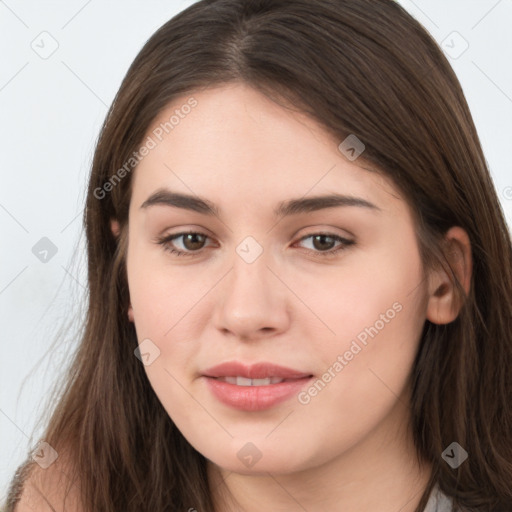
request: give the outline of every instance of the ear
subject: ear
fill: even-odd
[[[426,318],[434,324],[448,324],[456,319],[462,306],[462,301],[456,291],[452,276],[448,275],[443,268],[432,270],[429,279],[429,295]],[[448,230],[444,237],[446,247],[445,254],[455,275],[467,294],[469,293],[472,273],[472,266],[471,243],[465,230],[460,227],[456,226]]]
[[[110,223],[111,225],[111,230],[114,235],[116,239],[118,238],[120,233],[120,229],[119,222],[115,219],[111,219]]]

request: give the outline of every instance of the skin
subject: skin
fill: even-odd
[[[363,168],[363,157],[351,162],[337,149],[340,142],[305,115],[288,111],[244,84],[230,84],[192,94],[199,104],[141,161],[134,173],[128,228],[127,270],[131,304],[130,319],[134,322],[139,342],[149,338],[161,354],[145,368],[150,383],[166,411],[190,443],[207,458],[217,511],[303,510],[413,512],[428,481],[430,466],[418,466],[409,426],[408,381],[424,321],[447,323],[455,319],[460,308],[449,276],[441,269],[423,276],[412,213],[398,189],[385,177]],[[371,326],[397,302],[403,307],[307,405],[295,397],[262,412],[244,412],[220,403],[210,392],[200,374],[207,368],[231,359],[249,363],[268,361],[321,377],[364,329]],[[337,192],[362,198],[378,206],[379,210],[352,206],[335,207],[276,220],[271,211],[282,200]],[[221,208],[219,218],[166,205],[140,208],[146,199],[161,187],[206,198]],[[464,230],[455,226],[446,235],[454,270],[467,291],[471,273],[470,243]],[[210,237],[190,242],[184,237],[174,239],[174,248],[194,254],[185,258],[168,253],[155,239],[190,229]],[[326,232],[355,241],[331,258],[321,255],[341,244],[331,239],[315,245],[311,235]],[[250,235],[264,250],[250,265],[236,251],[237,246]],[[253,467],[244,466],[236,453],[250,441],[263,456]],[[191,93],[170,104],[155,121],[150,132],[187,101]],[[113,232],[119,235],[119,225],[112,221]]]

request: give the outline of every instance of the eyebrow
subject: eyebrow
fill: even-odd
[[[365,208],[370,210],[381,211],[378,206],[362,198],[347,195],[335,194],[316,196],[305,198],[290,199],[286,201],[280,202],[272,212],[275,217],[283,217],[305,213],[309,213],[328,208],[353,206]],[[152,206],[159,205],[174,207],[193,211],[210,216],[215,216],[220,217],[220,210],[217,205],[206,199],[196,196],[171,191],[167,189],[159,189],[145,200],[140,208],[145,209]]]

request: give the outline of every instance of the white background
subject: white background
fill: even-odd
[[[144,43],[156,29],[191,2],[176,0],[127,1],[71,0],[65,1],[0,0],[0,139],[1,143],[0,230],[0,301],[2,357],[0,361],[0,502],[4,500],[13,472],[37,442],[41,428],[35,430],[35,420],[46,409],[49,387],[65,368],[65,360],[78,341],[72,324],[67,337],[55,344],[56,333],[68,320],[74,322],[81,317],[86,265],[81,220],[91,157],[101,123],[128,67]],[[512,177],[509,157],[512,140],[512,0],[400,0],[401,4],[418,19],[443,47],[460,80],[470,106],[508,223],[512,225]],[[45,264],[33,254],[32,247],[43,237],[49,238],[58,250]],[[31,46],[47,48],[58,44],[57,50],[46,59],[41,58]],[[470,45],[466,52],[453,59],[465,46],[460,36]]]

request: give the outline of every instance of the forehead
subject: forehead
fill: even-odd
[[[154,146],[140,162],[134,172],[133,200],[140,204],[160,186],[187,193],[205,196],[217,203],[240,201],[247,206],[252,203],[256,207],[268,202],[275,203],[285,198],[328,193],[353,194],[372,202],[387,204],[383,209],[400,208],[399,193],[390,180],[381,174],[365,169],[369,165],[360,159],[351,162],[337,149],[341,142],[305,114],[288,110],[245,84],[231,84],[187,94],[176,99],[160,113],[147,131],[145,139],[151,138]]]

